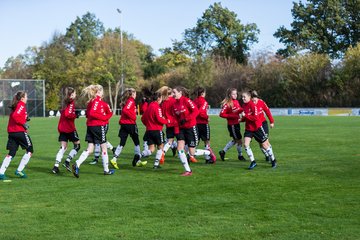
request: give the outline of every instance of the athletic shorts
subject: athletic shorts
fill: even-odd
[[[197,127],[195,126],[191,128],[188,128],[184,129],[180,128],[179,134],[176,135],[177,140],[184,140],[186,145],[188,145],[188,147],[195,147],[197,146],[199,141]]]
[[[164,133],[160,130],[148,130],[150,131],[146,131],[144,135],[144,139],[146,139],[148,145],[156,145],[158,146],[164,143],[165,142],[165,138]]]
[[[133,141],[135,146],[139,145],[140,143],[139,138],[137,125],[135,124],[121,124],[118,136],[120,137],[120,145],[124,147],[128,136],[129,134],[132,139]]]
[[[210,129],[209,124],[197,124],[198,133],[199,137],[202,141],[209,141],[210,139]]]
[[[173,127],[167,127],[166,130],[166,137],[167,139],[171,139],[175,138],[175,128]]]
[[[269,136],[269,129],[267,121],[264,121],[262,124],[262,126],[266,134]]]
[[[245,130],[245,134],[244,135],[245,137],[254,138],[257,142],[261,143],[265,142],[268,138],[268,136],[265,131],[263,127],[261,126],[260,128],[255,131],[251,131]]]
[[[107,129],[106,125],[102,126],[89,126],[87,127],[87,131],[85,139],[88,143],[101,144],[105,143],[107,142],[106,135]]]
[[[228,129],[230,136],[231,137],[235,140],[239,140],[243,138],[242,137],[240,129],[240,124],[236,124],[234,125],[228,125]]]
[[[76,130],[74,132],[68,133],[60,132],[60,134],[58,139],[59,143],[61,141],[66,142],[70,141],[72,142],[76,142],[80,140],[78,134]]]
[[[6,149],[10,151],[11,152],[15,152],[18,150],[19,144],[23,150],[24,149],[25,149],[30,152],[33,152],[33,145],[30,136],[26,133],[28,132],[10,132],[8,135],[8,140]]]

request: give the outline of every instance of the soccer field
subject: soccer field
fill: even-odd
[[[34,154],[26,169],[27,179],[16,179],[14,172],[24,152],[20,149],[5,173],[13,182],[0,182],[0,239],[183,239],[353,239],[360,239],[360,150],[359,143],[360,117],[275,117],[275,128],[270,130],[270,139],[279,166],[274,170],[266,163],[257,143],[253,141],[252,146],[258,165],[254,170],[246,170],[250,162],[238,162],[235,146],[226,154],[227,160],[223,162],[219,159],[215,165],[206,165],[203,160],[191,165],[194,174],[190,177],[180,177],[183,168],[179,160],[169,151],[162,169],[152,170],[153,156],[147,159],[149,164],[143,168],[132,168],[133,144],[130,137],[118,162],[121,168],[111,176],[103,176],[102,164],[90,165],[91,157],[81,167],[79,180],[61,166],[59,175],[54,175],[51,171],[58,148],[57,118],[32,118],[29,131],[34,145]],[[230,140],[226,127],[226,121],[216,116],[211,116],[212,147],[216,153]],[[7,155],[6,147],[7,136],[6,129],[8,118],[0,118],[0,162]],[[114,146],[118,144],[118,115],[111,119],[108,138]],[[81,151],[85,149],[85,119],[81,118],[75,122],[81,139]],[[139,123],[140,137],[144,132],[144,127]]]

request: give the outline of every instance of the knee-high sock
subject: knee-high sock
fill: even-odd
[[[73,149],[69,152],[67,159],[65,160],[69,162],[75,157],[75,155],[79,152],[77,150]]]
[[[235,141],[231,140],[232,141],[229,141],[223,149],[223,151],[227,152],[233,145],[234,147]]]
[[[161,150],[160,148],[156,153],[155,159],[154,166],[159,166],[160,160],[162,156],[163,152],[162,148]]]
[[[106,143],[108,149],[112,150],[113,149],[113,145],[108,141]]]
[[[147,150],[144,149],[141,154],[141,157],[147,157],[151,155],[152,153],[149,149]]]
[[[250,146],[246,147],[245,146],[245,150],[250,160],[250,161],[254,161],[255,160],[254,157],[253,153],[250,147]]]
[[[166,153],[172,145],[172,143],[166,142],[166,145],[165,143],[163,151]]]
[[[89,155],[89,153],[86,149],[85,151],[83,151],[79,158],[76,162],[77,166],[80,167],[80,166],[86,159]]]
[[[56,156],[55,166],[58,167],[59,167],[59,163],[60,164],[64,154],[66,150],[66,148],[65,148],[62,146],[61,146]]]
[[[270,157],[272,161],[276,159],[275,158],[272,148],[271,144],[267,150],[266,148],[266,152],[267,152],[269,157]]]
[[[143,144],[143,150],[147,151],[149,149],[147,141],[144,141]]]
[[[107,152],[104,152],[103,150],[102,154],[102,158],[103,168],[105,172],[108,172],[109,170],[109,166],[108,168],[109,162],[109,160]]]
[[[95,144],[94,153],[94,155],[95,159],[99,159],[101,152],[101,148],[100,144]]]
[[[269,156],[266,150],[262,147],[260,147],[261,150],[266,157],[268,157]]]
[[[134,148],[134,153],[139,155],[141,158],[141,152],[139,144],[138,146],[137,144]]]
[[[238,156],[242,156],[242,145],[240,144],[238,145],[237,146]]]
[[[18,171],[22,171],[28,163],[31,157],[31,152],[28,152],[24,154],[17,169]]]
[[[172,146],[171,144],[171,148],[177,148],[177,141],[173,141]]]
[[[210,152],[209,150],[197,149],[195,151],[195,156],[200,156],[204,155],[206,160],[209,160],[210,158]]]
[[[114,157],[116,157],[116,158],[120,156],[121,152],[122,152],[123,146],[118,145],[115,151],[115,153]]]
[[[184,151],[185,150],[180,150],[178,153],[178,155],[185,169],[185,171],[191,172],[191,170],[187,160],[186,155]]]
[[[0,174],[5,174],[5,172],[10,163],[12,159],[13,158],[9,155],[7,155],[4,159],[0,169]]]

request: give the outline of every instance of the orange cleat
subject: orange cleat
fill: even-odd
[[[195,163],[199,162],[198,161],[194,156],[190,156],[189,158],[190,162]]]
[[[182,174],[180,175],[183,176],[191,176],[192,174],[191,170],[190,172],[188,171],[187,171]]]
[[[161,157],[159,162],[160,162],[161,165],[163,165],[165,161],[165,153],[163,153]]]

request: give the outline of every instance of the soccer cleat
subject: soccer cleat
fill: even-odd
[[[177,150],[177,148],[171,148],[173,156],[174,157],[175,157]]]
[[[162,157],[161,155],[160,161],[159,161],[161,165],[163,165],[165,161],[165,154],[163,151]]]
[[[7,176],[6,178],[5,174],[0,174],[0,180],[7,180]]]
[[[88,164],[92,165],[96,165],[98,163],[98,159],[95,159]]]
[[[136,164],[137,167],[141,167],[146,166],[147,162],[148,161],[144,161],[138,160],[138,162]]]
[[[211,161],[209,162],[215,163],[216,161],[216,156],[212,150],[211,148],[207,149],[210,151],[210,159]]]
[[[252,161],[249,167],[247,168],[250,170],[256,167],[257,165],[255,161]]]
[[[238,160],[242,161],[246,161],[247,160],[243,157],[245,156],[239,155],[238,155]]]
[[[16,170],[15,173],[15,175],[21,178],[27,178],[27,176],[24,171],[20,171]]]
[[[133,159],[132,163],[133,167],[137,166],[137,163],[140,159],[140,155],[139,154],[135,154],[133,158]]]
[[[222,150],[220,152],[219,150],[219,154],[222,161],[225,161],[225,152],[226,151]]]
[[[192,171],[187,171],[183,173],[182,172],[181,176],[191,176],[192,175]]]
[[[154,164],[153,169],[161,169],[161,166],[159,165],[155,165]]]
[[[194,156],[190,156],[189,159],[189,161],[193,163],[197,163],[198,161]]]
[[[119,169],[118,165],[117,164],[117,160],[115,157],[111,159],[110,162],[115,169]]]
[[[115,170],[111,169],[110,168],[108,172],[104,171],[104,175],[113,175],[115,172]]]
[[[276,168],[277,167],[277,163],[275,158],[273,161],[271,161],[272,168]]]
[[[52,171],[54,174],[58,174],[60,172],[58,167],[56,166],[55,165],[52,169]]]
[[[70,162],[68,161],[66,161],[62,164],[63,166],[64,167],[68,170],[66,171],[72,172],[71,165],[70,167]]]
[[[73,163],[72,168],[73,172],[72,170],[74,176],[77,178],[79,178],[79,169],[75,163],[74,165]]]

